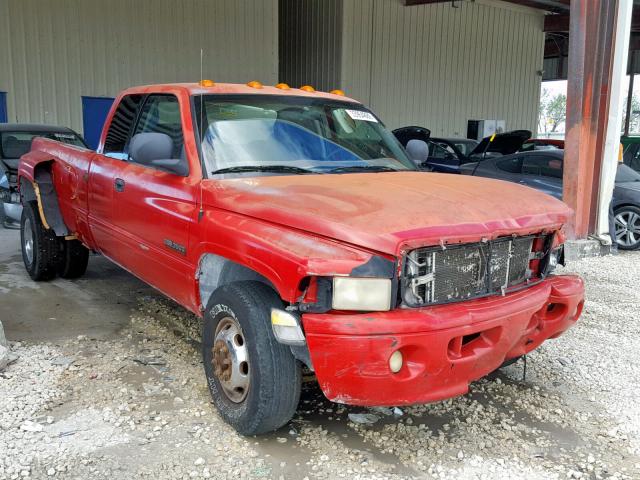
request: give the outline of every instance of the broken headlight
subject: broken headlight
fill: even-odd
[[[546,275],[551,274],[555,270],[558,265],[564,265],[564,245],[560,245],[549,252],[545,273]]]

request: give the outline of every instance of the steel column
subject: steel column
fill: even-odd
[[[612,185],[609,179],[611,167],[605,167],[607,183],[611,184],[611,188],[600,189],[603,161],[611,149],[606,137],[611,121],[609,117],[612,100],[619,103],[619,82],[614,82],[614,94],[612,99],[612,85],[615,51],[621,47],[624,35],[628,46],[629,29],[624,33],[621,24],[631,25],[618,14],[628,11],[629,19],[631,15],[631,0],[612,0],[604,2],[597,0],[571,1],[568,76],[566,131],[563,198],[575,211],[574,223],[566,227],[569,238],[585,238],[589,235],[602,233],[602,222],[598,221],[599,205],[610,202]],[[618,111],[614,108],[615,117],[619,118]],[[617,125],[618,138],[621,123]]]

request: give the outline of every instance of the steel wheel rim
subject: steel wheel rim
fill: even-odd
[[[614,219],[615,227],[615,232],[616,242],[620,245],[627,247],[631,247],[637,244],[640,239],[640,215],[632,211],[625,210],[615,215]]]
[[[26,257],[29,264],[33,263],[33,247],[34,243],[32,227],[31,226],[31,222],[27,219],[24,225],[23,240],[23,244]]]
[[[249,355],[244,335],[238,321],[228,316],[220,320],[217,326],[212,351],[212,364],[214,372],[227,398],[235,403],[240,403],[246,398],[249,389],[250,377]]]

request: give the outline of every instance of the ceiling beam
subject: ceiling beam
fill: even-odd
[[[544,23],[544,32],[569,32],[569,14],[553,14],[551,15],[546,15]],[[636,7],[633,11],[632,16],[632,24],[631,28],[632,32],[640,32],[640,9]]]

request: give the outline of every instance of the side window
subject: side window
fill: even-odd
[[[430,157],[440,159],[444,159],[453,157],[455,155],[452,149],[448,145],[440,143],[429,142],[430,150]]]
[[[562,179],[563,168],[562,170],[563,164],[562,160],[556,157],[540,156],[529,156],[523,161],[522,173]]]
[[[511,173],[518,174],[522,172],[523,158],[521,157],[517,157],[515,158],[507,159],[496,161],[496,165],[498,169],[506,172]]]
[[[150,95],[145,102],[142,108],[134,134],[143,133],[160,133],[168,135],[172,139],[173,145],[173,159],[182,159],[186,161],[184,150],[184,142],[180,114],[180,109],[178,99],[172,95]]]
[[[143,99],[143,95],[129,95],[122,98],[111,121],[105,142],[103,152],[106,155],[114,158],[127,159],[126,148],[130,134],[137,116],[138,110]]]

